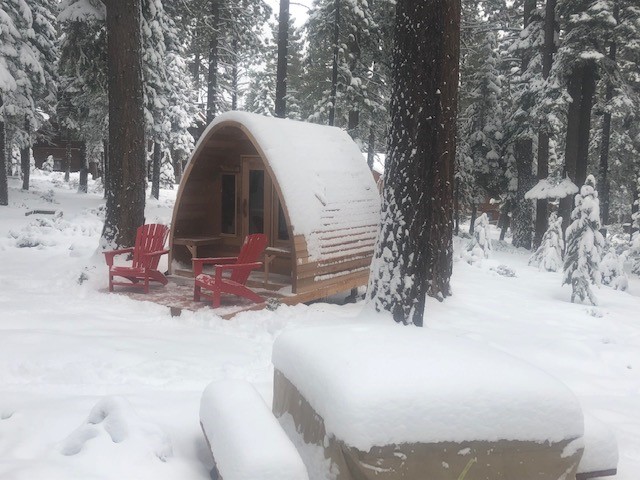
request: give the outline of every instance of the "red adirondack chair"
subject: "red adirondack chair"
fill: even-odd
[[[156,224],[145,224],[137,229],[135,246],[127,248],[103,252],[109,269],[109,291],[113,291],[114,285],[142,288],[145,293],[149,293],[149,282],[154,281],[166,286],[168,282],[164,274],[157,270],[160,257],[169,252],[163,248],[170,229],[166,225]],[[133,253],[133,258],[131,266],[117,266],[113,265],[115,255]],[[120,277],[130,280],[127,282],[115,282],[113,277]]]
[[[238,257],[198,258],[192,258],[195,279],[194,286],[194,300],[199,301],[201,296],[212,301],[212,305],[215,309],[220,306],[221,294],[230,294],[250,299],[255,302],[264,302],[265,299],[248,288],[246,283],[251,272],[261,267],[263,262],[257,261],[269,242],[265,234],[253,234],[247,236],[239,253]],[[215,270],[213,275],[203,273],[203,265],[215,265]],[[202,290],[211,291],[211,294],[202,293]]]

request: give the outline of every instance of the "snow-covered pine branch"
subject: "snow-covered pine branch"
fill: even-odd
[[[549,225],[543,237],[540,245],[536,251],[530,258],[529,265],[536,266],[541,270],[552,271],[552,272],[559,271],[563,266],[563,260],[564,244],[562,232],[562,217],[558,217],[556,213],[552,212],[549,217],[548,224]]]

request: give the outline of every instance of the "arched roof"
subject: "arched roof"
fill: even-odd
[[[263,159],[282,195],[282,202],[294,236],[304,235],[310,260],[326,260],[343,255],[344,235],[350,236],[349,254],[370,251],[375,240],[379,218],[380,198],[372,175],[360,150],[348,134],[339,128],[285,119],[264,116],[246,112],[233,111],[222,114],[214,119],[202,134],[189,162],[197,158],[201,149],[217,130],[226,126],[236,126],[245,133]]]

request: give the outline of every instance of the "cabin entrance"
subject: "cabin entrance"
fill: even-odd
[[[241,196],[242,214],[242,238],[248,234],[263,233],[267,235],[270,245],[288,245],[289,235],[285,216],[275,188],[268,173],[265,169],[263,163],[259,157],[242,156],[242,192]]]

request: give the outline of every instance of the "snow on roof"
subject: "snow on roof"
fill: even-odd
[[[525,199],[534,200],[552,198],[563,198],[569,195],[573,195],[579,191],[578,187],[567,177],[561,180],[552,178],[539,180],[535,186],[525,194]]]
[[[322,230],[351,229],[356,235],[364,233],[365,227],[378,224],[380,200],[376,185],[359,148],[347,133],[339,128],[237,111],[223,113],[214,119],[202,135],[194,152],[197,152],[202,142],[206,142],[212,131],[225,122],[236,122],[242,125],[255,141],[255,146],[264,156],[273,173],[282,193],[283,207],[287,211],[294,235],[305,235],[310,259],[330,257],[334,253],[333,244],[323,245]],[[368,228],[362,241],[372,243],[377,230]]]
[[[342,326],[302,328],[286,331],[277,338],[273,350],[273,363],[298,389],[324,421],[327,433],[362,451],[368,451],[372,447],[399,443],[486,440],[558,441],[581,437],[583,432],[583,420],[580,404],[567,387],[544,372],[522,361],[482,344],[425,329],[384,323],[370,319],[373,323]]]

